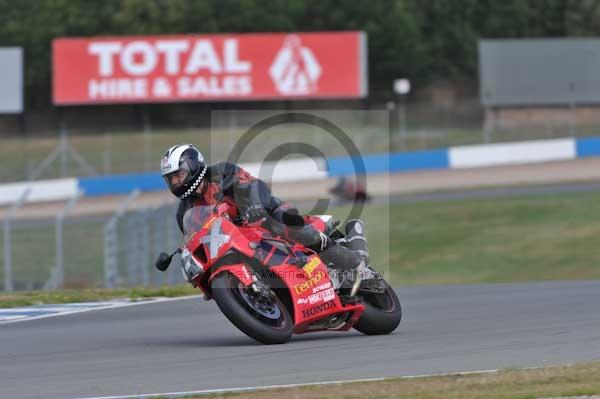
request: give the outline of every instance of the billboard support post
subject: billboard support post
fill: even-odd
[[[59,138],[59,144],[60,150],[59,152],[60,156],[59,160],[60,164],[60,177],[64,178],[67,174],[68,152],[69,145],[68,144],[68,133],[66,127],[63,122],[60,127]]]
[[[403,78],[394,80],[393,88],[396,95],[396,103],[394,107],[396,114],[398,130],[396,134],[400,135],[401,149],[404,150],[407,143],[406,102],[406,98],[411,90],[411,84],[409,79]]]
[[[576,124],[577,124],[576,103],[575,105],[576,99],[576,89],[575,82],[571,81],[569,84],[569,90],[571,93],[571,99],[569,103],[570,113],[571,115],[569,123],[569,133],[571,137],[575,137],[577,133]]]
[[[152,128],[151,124],[150,115],[146,106],[144,105],[142,108],[143,134],[144,142],[144,169],[147,171],[153,170],[152,165],[152,141]]]

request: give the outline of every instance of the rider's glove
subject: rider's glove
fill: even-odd
[[[248,206],[245,211],[242,215],[242,219],[246,220],[247,222],[252,223],[257,221],[269,215],[263,205],[259,204]]]

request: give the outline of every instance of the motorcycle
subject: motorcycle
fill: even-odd
[[[365,185],[360,182],[355,182],[349,181],[343,176],[339,178],[334,187],[330,188],[329,192],[333,197],[336,203],[340,204],[358,202],[368,202],[372,199],[367,193]]]
[[[163,271],[168,268],[174,255],[180,251],[184,278],[194,286],[200,289],[207,300],[213,299],[229,321],[248,336],[264,344],[279,344],[289,341],[292,335],[318,331],[346,331],[353,328],[367,335],[388,334],[395,330],[401,321],[402,311],[399,300],[391,286],[382,279],[378,279],[376,288],[362,289],[353,297],[343,295],[345,289],[341,278],[324,264],[317,253],[300,244],[287,242],[259,225],[265,220],[241,225],[234,223],[236,216],[235,208],[226,203],[221,203],[216,206],[199,206],[190,209],[183,217],[184,237],[184,246],[172,254],[161,253],[155,264],[158,269]],[[344,235],[336,229],[337,223],[328,215],[302,217],[304,221],[336,240],[343,239]]]

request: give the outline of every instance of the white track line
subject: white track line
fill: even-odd
[[[142,394],[132,395],[110,396],[76,398],[79,399],[140,399],[163,398],[179,398],[194,395],[202,395],[221,394],[260,391],[289,388],[315,386],[343,384],[349,383],[378,382],[393,379],[409,379],[433,377],[456,376],[460,376],[478,374],[495,373],[499,371],[498,369],[491,370],[483,370],[460,372],[437,374],[428,374],[394,377],[384,377],[360,379],[332,381],[278,385],[215,389],[191,391]],[[535,369],[533,368],[525,368],[528,369]]]
[[[0,323],[4,322],[11,321],[23,318],[24,318],[28,317],[24,315],[5,315],[7,316],[3,316],[3,320]]]
[[[47,318],[63,316],[102,310],[113,309],[136,306],[181,300],[193,298],[203,298],[199,295],[188,295],[190,296],[185,296],[169,298],[162,297],[153,299],[141,300],[137,302],[119,303],[111,305],[102,306],[79,309],[73,305],[73,309],[65,312],[29,317],[26,316],[0,321],[0,325],[4,324],[19,323]],[[41,310],[48,310],[53,308],[49,307],[47,308],[38,308]],[[6,309],[0,309],[2,311],[6,311],[11,312],[10,308]],[[89,305],[93,306],[95,302],[90,302]],[[52,306],[61,307],[60,305],[50,305]],[[21,312],[24,308],[20,308]]]
[[[542,399],[600,399],[600,396],[596,395],[592,395],[594,396],[578,396],[562,397],[544,398],[539,398]]]

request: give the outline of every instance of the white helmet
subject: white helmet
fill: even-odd
[[[190,144],[183,144],[171,147],[164,155],[161,161],[161,174],[170,190],[173,194],[181,199],[185,199],[195,191],[202,181],[207,171],[207,166],[202,155],[199,150]]]

